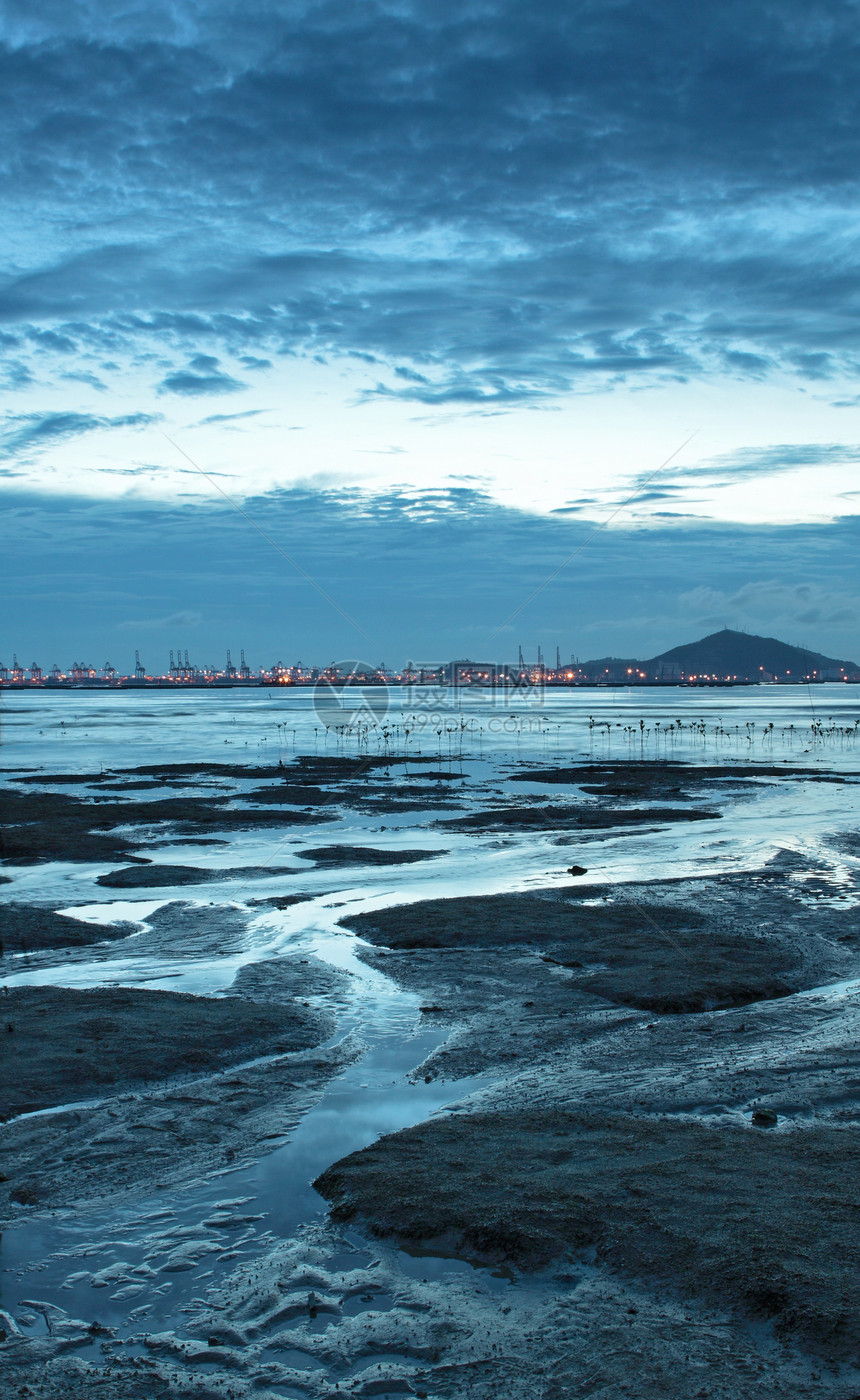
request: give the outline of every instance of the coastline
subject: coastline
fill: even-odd
[[[209,1193],[197,1226],[153,1218],[134,1258],[101,1245],[68,1272],[75,1313],[33,1278],[16,1315],[51,1318],[50,1329],[0,1316],[7,1373],[35,1396],[278,1396],[391,1395],[560,1397],[599,1373],[607,1396],[622,1395],[633,1368],[648,1367],[637,1393],[687,1398],[693,1357],[706,1361],[710,1394],[736,1400],[750,1392],[847,1399],[856,1389],[852,1246],[843,1239],[859,1116],[849,1084],[858,1077],[852,978],[860,976],[860,925],[853,827],[832,828],[815,858],[787,848],[764,864],[709,874],[604,883],[591,841],[723,843],[768,792],[776,813],[798,793],[820,793],[826,809],[851,811],[857,777],[837,767],[583,761],[564,767],[539,755],[510,767],[502,786],[428,756],[390,763],[384,754],[371,762],[313,756],[287,765],[142,764],[129,773],[31,774],[33,793],[3,896],[60,936],[69,921],[87,931],[85,943],[16,953],[9,1005],[45,998],[57,1007],[55,1108],[6,1123],[2,1191],[26,1190],[6,1211],[7,1237],[153,1201]],[[321,1161],[315,1180],[325,1197],[284,1234],[262,1230],[278,1195],[231,1191],[230,1179],[266,1181],[272,1143],[301,1142],[328,1102],[361,1106],[369,989],[403,1007],[403,1029],[381,1043],[374,1087],[383,1135]],[[151,1002],[162,1062],[146,1074],[133,1038],[113,1052],[114,1084],[63,1097],[86,1083],[79,1028],[109,1014],[111,970],[192,968],[238,958],[224,994],[189,998],[168,989],[120,993],[131,1006]],[[428,899],[452,859],[479,873],[491,854],[531,850],[537,835],[555,872],[529,888]],[[58,902],[24,900],[20,881],[49,877],[60,854],[92,899],[148,899],[126,925],[84,924]],[[215,1037],[210,1065],[182,1064],[179,1031],[202,1054],[186,1010],[196,1002],[242,1009],[246,1056]],[[261,943],[262,957],[247,957],[256,926],[310,929],[330,906],[324,943]],[[339,907],[374,872],[392,891],[370,908]],[[155,1290],[188,1279],[182,1312],[167,1313]],[[91,968],[102,967],[104,992],[61,988]],[[257,831],[290,848],[284,860],[259,860]],[[187,893],[169,851],[179,841],[196,876]],[[403,1101],[402,1131],[384,1128],[386,1093]],[[576,855],[592,870],[561,877]],[[330,825],[325,832],[301,830],[310,815]],[[421,1095],[449,1112],[421,1115]]]

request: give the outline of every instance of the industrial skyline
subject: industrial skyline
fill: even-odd
[[[65,671],[56,663],[47,671],[35,661],[26,668],[14,653],[11,668],[0,662],[0,686],[16,688],[94,686],[110,687],[171,686],[314,685],[322,681],[340,685],[388,685],[402,687],[457,686],[500,687],[527,690],[535,687],[592,684],[738,684],[761,683],[806,684],[814,682],[860,680],[860,666],[765,638],[750,637],[725,630],[721,633],[649,660],[606,657],[582,662],[572,653],[563,661],[559,645],[548,660],[538,643],[536,660],[528,660],[520,644],[516,663],[465,659],[429,662],[407,662],[399,668],[359,661],[312,664],[278,662],[251,667],[241,647],[238,665],[228,647],[224,665],[198,664],[190,658],[188,648],[170,649],[166,667],[149,669],[136,649],[134,669],[124,673],[107,661],[100,666],[76,661]],[[721,641],[719,662],[714,652],[703,662],[702,647]],[[744,655],[731,655],[731,640],[735,636],[744,643]]]

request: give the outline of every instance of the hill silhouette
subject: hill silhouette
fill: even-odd
[[[752,680],[767,679],[838,679],[842,673],[855,674],[859,669],[855,662],[837,659],[769,637],[758,636],[725,628],[695,642],[673,648],[639,664],[651,676],[668,678],[672,673]]]

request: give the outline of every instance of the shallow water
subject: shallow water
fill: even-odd
[[[326,729],[314,711],[312,690],[266,689],[185,692],[7,692],[2,695],[0,769],[93,773],[161,762],[286,762],[296,754],[412,753],[446,759],[473,756],[540,759],[556,756],[675,758],[690,761],[778,760],[858,766],[860,750],[857,740],[830,729],[852,730],[860,715],[858,686],[835,683],[805,687],[740,686],[727,689],[635,688],[549,690],[512,701],[503,694],[465,690],[455,693],[386,691],[387,713],[369,730],[358,727],[343,735]],[[690,725],[705,724],[705,734]]]
[[[178,1310],[204,1288],[212,1287],[241,1258],[247,1259],[271,1246],[272,1238],[289,1239],[299,1227],[324,1215],[326,1206],[310,1184],[331,1162],[387,1133],[421,1121],[457,1096],[483,1087],[483,1080],[464,1081],[457,1085],[408,1081],[406,1075],[445,1038],[435,1032],[415,1032],[415,1005],[392,1006],[386,1025],[369,1031],[365,1019],[348,1017],[343,1030],[360,1029],[368,1046],[360,1061],[335,1080],[290,1136],[255,1165],[221,1173],[203,1184],[177,1191],[162,1191],[129,1205],[82,1217],[25,1223],[3,1235],[0,1303],[14,1313],[28,1297],[58,1304],[74,1315],[115,1327],[121,1336],[139,1332],[144,1324],[140,1306],[146,1304],[145,1328],[158,1331],[174,1325]],[[170,1263],[173,1250],[200,1231],[201,1257],[197,1266],[176,1272]],[[122,1264],[121,1277],[110,1286],[90,1277]],[[217,1224],[219,1214],[244,1218],[242,1226]],[[127,1278],[140,1268],[155,1272],[137,1280]]]
[[[94,923],[137,922],[142,929],[158,908],[175,899],[200,907],[227,905],[254,910],[238,947],[158,955],[135,936],[75,953],[5,959],[5,981],[84,986],[120,983],[212,994],[228,989],[243,966],[274,956],[311,954],[353,974],[346,1007],[339,1006],[336,1041],[356,1033],[367,1047],[361,1059],[336,1079],[294,1131],[256,1164],[125,1208],[17,1225],[1,1241],[0,1304],[19,1314],[26,1298],[55,1303],[74,1315],[115,1325],[124,1335],[179,1326],[180,1310],[237,1265],[323,1216],[324,1206],[309,1182],[330,1163],[384,1133],[418,1121],[483,1086],[481,1082],[412,1084],[407,1075],[443,1038],[421,1029],[417,1000],[357,960],[356,939],[337,925],[342,916],[438,896],[525,890],[570,883],[569,865],[587,866],[587,882],[615,884],[758,868],[780,851],[796,851],[831,885],[835,899],[859,860],[834,848],[829,837],[857,825],[857,784],[816,781],[825,770],[860,776],[860,699],[854,687],[832,685],[808,688],[741,688],[723,691],[625,690],[547,693],[541,705],[504,707],[500,697],[465,694],[456,711],[408,710],[395,691],[386,725],[363,736],[326,734],[314,713],[309,692],[40,693],[3,696],[1,766],[5,782],[22,774],[91,773],[173,762],[289,763],[296,755],[402,753],[432,757],[458,777],[449,805],[383,815],[335,806],[325,809],[326,822],[302,829],[219,832],[220,845],[164,844],[139,849],[155,861],[214,869],[283,865],[286,873],[224,879],[190,890],[183,886],[122,895],[94,883],[111,865],[58,863],[4,869],[13,881],[0,887],[0,899],[44,904]],[[722,813],[710,820],[559,835],[558,831],[487,833],[444,829],[433,822],[466,813],[492,793],[539,796],[548,804],[571,788],[511,782],[516,766],[641,757],[710,764],[780,765],[809,771],[809,777],[778,784],[763,775],[752,790],[716,780],[693,803]],[[330,844],[433,850],[435,859],[402,866],[325,868],[306,860],[301,851]],[[201,1255],[191,1269],[172,1271],[169,1250],[201,1228]],[[250,900],[298,892],[312,897],[283,911],[249,905]],[[225,1199],[249,1219],[239,1228],[212,1223]],[[189,780],[170,792],[211,792],[211,780]],[[94,1291],[92,1276],[121,1263],[115,1275]],[[403,777],[423,779],[419,764]],[[480,1287],[497,1286],[483,1271]]]

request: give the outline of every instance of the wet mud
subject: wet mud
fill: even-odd
[[[450,852],[411,847],[404,830],[399,849],[347,843],[298,847],[305,876],[284,868],[296,890],[332,869],[333,909],[363,891],[351,868],[379,866],[383,906],[343,917],[328,942],[414,997],[417,1049],[403,1091],[452,1096],[452,1110],[382,1137],[328,1165],[315,1184],[333,1209],[286,1235],[257,1226],[256,1202],[233,1188],[229,1173],[264,1165],[272,1144],[290,1141],[350,1064],[365,1079],[360,1031],[363,983],[304,951],[243,963],[227,995],[201,997],[112,986],[80,992],[53,986],[12,986],[0,1000],[0,1054],[19,1056],[26,1073],[0,1071],[8,1101],[0,1154],[0,1224],[84,1218],[99,1203],[146,1201],[153,1220],[137,1254],[118,1225],[70,1251],[65,1293],[41,1302],[36,1272],[27,1304],[0,1313],[1,1358],[11,1391],[35,1400],[147,1397],[206,1400],[334,1400],[334,1396],[536,1400],[780,1396],[852,1400],[860,1393],[859,1237],[853,1219],[860,1121],[860,1058],[853,979],[860,979],[860,889],[856,830],[831,833],[832,861],[796,848],[736,873],[603,884],[587,873],[514,893],[418,899],[423,862]],[[271,877],[272,867],[159,866],[139,856],[164,840],[209,842],[229,832],[330,820],[335,843],[339,814],[427,811],[420,825],[452,850],[490,833],[489,851],[535,832],[544,846],[628,838],[718,817],[764,788],[809,779],[846,786],[853,776],[765,764],[716,767],[654,763],[513,764],[486,786],[434,755],[367,759],[320,755],[284,765],[166,764],[89,776],[89,794],[29,790],[65,786],[42,775],[10,798],[20,863],[59,858],[117,867],[91,882],[119,890]],[[134,955],[178,975],[223,957],[241,960],[260,930],[311,897],[306,891],[211,900],[206,890],[146,910],[127,943],[128,924],[89,925],[105,967]],[[173,1214],[172,1189],[225,1174],[222,1194],[193,1226]],[[27,948],[29,971],[93,959],[88,943]],[[547,801],[504,789],[517,780],[572,789]],[[160,1296],[186,1277],[194,1281],[168,1317]],[[282,1207],[305,1184],[278,1177]],[[394,896],[407,876],[408,904]]]
[[[236,997],[208,998],[166,991],[112,987],[82,990],[48,986],[15,986],[3,992],[0,1046],[0,1117],[5,1118],[166,1078],[218,1068],[266,1054],[286,1053],[318,1044],[330,1028],[321,1017],[305,1007],[259,1004]]]
[[[506,807],[486,810],[459,817],[438,821],[437,826],[452,830],[501,831],[507,830],[516,831],[544,830],[548,831],[607,830],[619,827],[719,819],[720,812],[712,810],[658,807],[638,809],[634,808],[608,809],[566,806],[512,805]]]
[[[519,1112],[471,1113],[410,1128],[335,1165],[315,1185],[332,1202],[334,1219],[345,1224],[360,1221],[409,1248],[418,1246],[527,1269],[541,1269],[560,1256],[602,1264],[636,1278],[693,1290],[702,1297],[772,1321],[779,1334],[796,1336],[828,1355],[855,1356],[860,1342],[860,1234],[854,1227],[860,1140],[851,1129],[819,1125],[782,1133],[735,1125],[712,1126],[630,1114],[584,1115],[555,1110],[529,1111],[524,1103]]]
[[[139,863],[100,875],[96,880],[98,886],[115,889],[159,888],[203,884],[228,880],[248,880],[301,873],[298,868],[282,867],[259,867],[253,866],[219,869],[212,869],[156,863]]]
[[[109,862],[134,856],[136,844],[132,831],[141,839],[143,830],[168,826],[179,835],[206,835],[216,831],[250,829],[262,826],[299,825],[325,820],[320,814],[293,809],[275,815],[228,806],[229,797],[198,798],[172,797],[129,803],[78,797],[55,793],[21,793],[0,789],[0,860],[8,864],[26,864],[43,861]]]
[[[742,765],[694,765],[679,761],[650,761],[644,760],[622,763],[594,763],[552,768],[533,768],[522,766],[510,775],[510,781],[579,787],[583,792],[600,796],[654,800],[689,797],[691,792],[716,785],[745,788],[767,780],[783,782],[789,780],[846,783],[855,783],[858,779],[852,774],[792,767],[787,762],[780,765],[752,762]]]
[[[381,866],[408,864],[423,861],[447,854],[441,850],[418,850],[364,847],[343,845],[304,849],[297,852],[305,859],[313,861],[316,865],[326,867]]]
[[[446,1044],[415,1073],[453,1077],[483,1067],[504,1073],[493,1089],[460,1112],[395,1134],[332,1166],[317,1182],[340,1224],[356,1223],[409,1249],[507,1265],[526,1273],[559,1265],[593,1264],[681,1301],[695,1296],[703,1306],[727,1306],[737,1319],[762,1319],[780,1336],[821,1355],[854,1360],[859,1342],[854,1184],[860,1160],[860,1061],[852,1001],[818,988],[860,976],[860,904],[797,854],[785,852],[758,872],[614,887],[584,885],[526,894],[429,901],[345,919],[367,945],[363,957],[421,995],[427,1017],[454,1028]]]
[[[125,923],[97,926],[50,910],[17,903],[0,904],[0,975],[2,975],[2,957],[8,953],[28,953],[56,949],[80,948],[127,936],[137,926]]]
[[[0,998],[0,1113],[6,1121],[0,1141],[0,1224],[30,1212],[71,1208],[134,1190],[162,1188],[246,1159],[292,1126],[325,1086],[359,1051],[349,1039],[334,1048],[321,1048],[335,1028],[335,1015],[308,1000],[326,997],[332,1005],[342,998],[345,976],[314,959],[285,958],[244,966],[226,997],[203,997],[145,989],[112,987],[82,990],[48,986],[13,987]]]
[[[792,891],[747,876],[613,888],[580,884],[541,892],[426,901],[344,918],[341,922],[382,954],[364,953],[365,959],[416,990],[434,992],[455,984],[461,989],[453,1013],[469,987],[478,1006],[499,994],[535,998],[559,1015],[575,1013],[585,997],[664,1014],[708,1011],[785,996],[852,969],[860,932],[860,917],[855,909],[833,910],[825,930],[809,932],[809,909]]]
[[[462,775],[425,770],[422,765],[439,762],[437,758],[378,756],[364,759],[302,758],[289,765],[253,766],[206,764],[154,766],[131,770],[119,778],[115,773],[81,775],[33,774],[12,780],[20,786],[0,788],[0,861],[15,865],[51,860],[107,862],[134,857],[136,846],[145,832],[149,844],[160,837],[217,839],[218,832],[287,827],[337,820],[338,807],[397,813],[453,804],[443,784],[461,780]],[[100,794],[118,791],[145,795],[127,802]],[[51,790],[66,785],[90,789],[78,795]],[[249,789],[242,784],[263,778],[269,780],[263,788]],[[152,797],[153,788],[163,794],[176,786],[187,792]],[[404,765],[417,769],[406,782],[401,775]],[[214,791],[201,796],[199,789],[210,784]],[[48,791],[19,790],[37,784]]]

